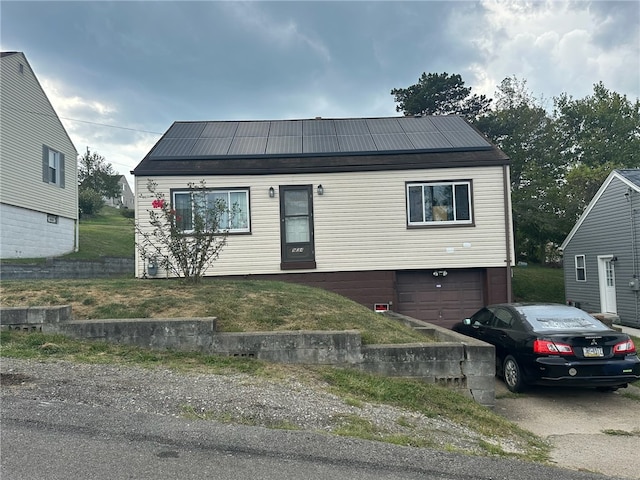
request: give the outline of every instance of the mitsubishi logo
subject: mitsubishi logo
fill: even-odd
[[[594,346],[592,345],[597,345],[597,341],[594,337],[591,341],[591,345]]]

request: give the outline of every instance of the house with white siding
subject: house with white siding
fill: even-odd
[[[118,183],[120,191],[118,195],[110,198],[105,198],[105,204],[117,208],[132,209],[134,208],[135,198],[134,194],[125,176],[117,174],[113,176],[118,177]]]
[[[0,259],[49,257],[77,251],[78,245],[78,212],[77,151],[25,56],[22,52],[0,52],[0,136]]]
[[[617,169],[611,172],[562,244],[566,301],[589,312],[608,314],[619,318],[621,324],[633,327],[640,327],[640,169]]]
[[[143,229],[154,199],[144,194],[151,179],[183,218],[189,219],[192,211],[188,185],[204,181],[210,190],[210,201],[221,198],[240,209],[222,253],[206,274],[234,278],[261,278],[300,282],[338,292],[378,311],[385,308],[448,327],[487,304],[510,301],[513,250],[508,157],[460,116],[409,117],[243,121],[175,122],[134,170],[137,220]],[[141,252],[136,252],[136,277],[148,278],[150,272]],[[158,271],[156,277],[165,277],[169,272]]]

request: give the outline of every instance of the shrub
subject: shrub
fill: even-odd
[[[104,204],[104,201],[100,193],[93,189],[89,188],[84,188],[79,191],[78,201],[79,203],[79,210],[81,215],[87,215],[89,216],[94,215],[100,211]]]

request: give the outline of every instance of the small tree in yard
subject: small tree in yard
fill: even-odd
[[[224,200],[207,201],[207,186],[203,180],[198,184],[189,183],[191,205],[187,208],[178,210],[165,199],[164,193],[157,191],[157,184],[149,179],[147,187],[152,199],[152,208],[148,210],[150,228],[142,225],[139,218],[135,226],[140,240],[137,245],[141,258],[146,262],[154,262],[157,266],[174,275],[195,283],[199,282],[205,271],[218,257],[222,249],[226,245],[231,218],[237,210],[237,206],[228,206]]]

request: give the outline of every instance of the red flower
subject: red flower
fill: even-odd
[[[164,199],[155,199],[152,203],[152,207],[155,208],[163,208],[165,203]]]

